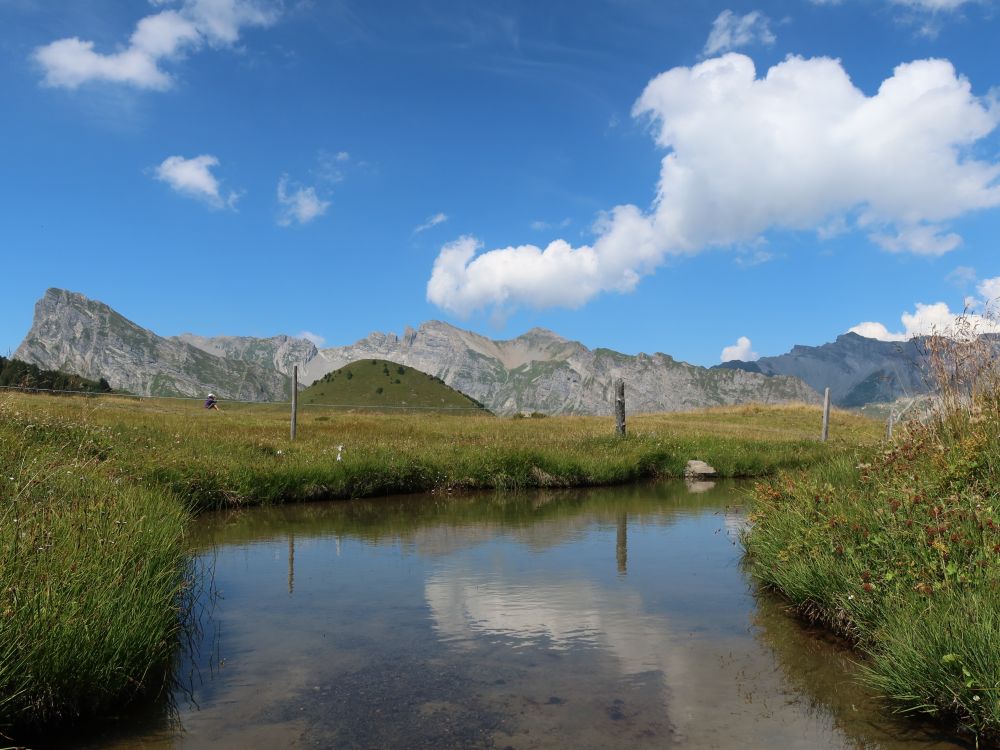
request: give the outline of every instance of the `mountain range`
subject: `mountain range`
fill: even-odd
[[[755,361],[730,361],[715,367],[757,373],[795,377],[804,381],[819,393],[829,386],[833,403],[844,408],[858,408],[871,403],[891,402],[900,398],[922,394],[930,391],[925,365],[926,337],[917,337],[904,342],[887,342],[861,336],[855,333],[847,333],[837,337],[836,341],[818,346],[795,345],[789,353],[778,356],[760,358]]]
[[[351,345],[318,349],[310,341],[284,336],[265,338],[227,336],[207,337],[190,334],[164,338],[134,323],[102,303],[70,291],[50,288],[36,304],[33,325],[13,357],[50,369],[59,369],[92,378],[105,377],[114,388],[145,395],[202,396],[209,390],[226,399],[273,401],[289,398],[291,367],[299,365],[300,385],[308,385],[329,372],[359,359],[385,359],[432,374],[501,415],[522,412],[590,414],[609,413],[613,380],[625,378],[629,411],[669,411],[756,401],[765,403],[818,402],[818,394],[799,379],[731,369],[710,369],[679,362],[664,353],[631,356],[606,349],[593,350],[540,328],[510,340],[497,341],[434,320],[402,334],[375,333]]]
[[[102,303],[65,290],[49,289],[36,304],[33,325],[13,357],[20,360],[96,379],[104,376],[114,388],[145,395],[202,396],[209,390],[227,399],[274,401],[289,398],[292,367],[298,364],[300,388],[345,365],[363,359],[387,360],[431,374],[499,414],[526,412],[581,414],[609,414],[614,379],[625,378],[629,412],[673,411],[744,403],[819,402],[821,390],[829,385],[834,404],[850,407],[926,392],[918,339],[903,344],[882,342],[848,333],[821,347],[796,346],[788,354],[746,362],[730,362],[710,368],[683,363],[663,353],[628,355],[606,349],[592,349],[539,327],[510,340],[495,340],[434,320],[400,334],[376,332],[350,345],[320,349],[305,339],[283,336],[264,338],[232,336],[205,337],[190,333],[164,338],[134,323]]]

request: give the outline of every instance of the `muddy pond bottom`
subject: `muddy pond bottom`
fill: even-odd
[[[87,746],[97,748],[546,748],[955,748],[968,746],[929,727],[893,718],[856,680],[852,654],[789,617],[780,602],[757,592],[742,566],[738,533],[744,522],[743,495],[734,483],[688,485],[677,482],[609,489],[468,497],[410,497],[261,509],[206,516],[192,530],[194,553],[203,578],[199,627],[178,654],[178,685],[173,694]]]

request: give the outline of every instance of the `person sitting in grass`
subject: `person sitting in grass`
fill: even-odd
[[[219,408],[217,400],[214,394],[209,393],[205,401],[204,406],[207,409],[213,409],[217,411],[221,411],[221,409]]]

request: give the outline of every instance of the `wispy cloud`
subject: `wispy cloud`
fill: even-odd
[[[426,221],[413,229],[413,234],[421,233],[447,221],[449,217],[443,213],[438,213],[428,217]]]
[[[95,52],[95,42],[74,37],[67,37],[36,48],[31,56],[44,72],[43,84],[53,87],[73,89],[90,82],[100,81],[131,86],[141,89],[166,90],[173,84],[173,78],[161,68],[161,64],[207,46],[230,46],[238,41],[242,28],[249,26],[268,26],[276,21],[279,14],[278,7],[265,0],[183,0],[177,8],[169,8],[139,20],[126,46],[112,53]],[[153,6],[176,5],[169,0],[152,0]]]
[[[325,337],[307,330],[306,330],[296,334],[296,338],[304,339],[310,341],[318,348],[322,348],[326,342]]]
[[[291,182],[287,174],[283,174],[279,179],[277,187],[277,200],[280,208],[277,223],[281,226],[289,226],[295,223],[302,225],[310,222],[326,213],[332,202],[320,198],[315,187],[301,185]]]
[[[242,193],[231,191],[224,195],[219,181],[211,171],[219,165],[219,160],[214,155],[201,155],[191,158],[175,155],[167,158],[154,169],[155,177],[183,195],[197,199],[215,208],[234,208]]]
[[[572,223],[570,218],[568,217],[558,222],[553,222],[538,220],[531,222],[530,227],[536,231],[544,231],[559,228],[566,228]]]
[[[988,7],[995,4],[995,0],[887,0],[886,5],[895,8],[895,18],[898,22],[911,26],[917,36],[933,39],[938,36],[945,20],[949,17],[961,17],[961,11],[968,6],[977,6]],[[813,5],[830,6],[840,5],[847,0],[809,0]]]
[[[759,11],[753,11],[741,16],[728,9],[722,11],[715,20],[702,52],[705,57],[756,44],[771,45],[777,40],[771,29],[769,19]]]
[[[967,5],[988,4],[990,0],[890,0],[892,4],[921,10],[934,12],[949,11],[955,11]]]
[[[322,149],[317,156],[317,166],[314,172],[317,179],[329,183],[337,183],[345,180],[345,171],[351,161],[351,154],[345,150],[334,152]]]
[[[975,267],[965,266],[958,266],[946,276],[946,281],[959,287],[966,287],[976,281],[977,277],[977,273]]]

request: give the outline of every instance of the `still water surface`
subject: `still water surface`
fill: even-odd
[[[742,565],[737,534],[744,521],[743,498],[737,485],[667,483],[623,488],[455,498],[412,497],[251,510],[206,516],[193,529],[192,542],[206,578],[199,632],[179,656],[181,685],[172,696],[114,736],[106,736],[90,747],[133,748],[528,748],[954,748],[967,746],[927,728],[891,719],[856,682],[852,654],[789,617],[779,602],[756,591]]]

